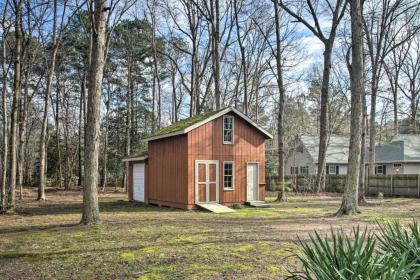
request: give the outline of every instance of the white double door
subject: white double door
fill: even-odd
[[[195,160],[195,199],[196,203],[215,203],[219,202],[219,165],[218,160]]]

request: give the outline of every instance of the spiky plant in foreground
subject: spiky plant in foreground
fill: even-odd
[[[380,241],[381,246],[377,246],[377,236],[368,232],[366,228],[362,231],[357,226],[350,234],[346,234],[341,230],[331,231],[331,237],[322,237],[316,232],[310,236],[310,240],[306,242],[299,239],[299,243],[301,250],[296,256],[302,264],[302,271],[292,272],[288,279],[306,279],[310,280],[314,279],[323,280],[364,280],[373,279],[394,280],[405,279],[409,280],[419,279],[420,273],[418,265],[412,261],[412,253],[403,250],[391,250],[387,252],[383,249],[388,239],[393,237],[386,231],[381,231],[384,232]],[[403,247],[395,245],[395,249]],[[391,225],[387,225],[386,228],[391,227]],[[395,234],[396,229],[393,229]]]
[[[398,220],[396,220],[383,224],[377,223],[380,230],[376,236],[378,241],[378,253],[388,255],[393,258],[406,258],[407,264],[411,266],[412,271],[413,269],[413,274],[420,275],[420,227],[417,221],[414,221],[406,226],[402,225]]]

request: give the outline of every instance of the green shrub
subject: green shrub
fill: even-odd
[[[377,196],[377,198],[380,204],[382,204],[382,202],[384,198],[384,194],[381,192],[379,192]]]
[[[419,247],[414,243],[418,242],[419,232],[418,225],[415,223],[409,227],[411,228],[410,232],[402,230],[400,224],[387,224],[381,228],[381,233],[380,237],[371,233],[368,233],[367,229],[360,231],[359,227],[353,229],[352,233],[348,235],[341,230],[335,231],[331,230],[331,237],[322,237],[316,232],[310,236],[310,240],[306,242],[299,239],[300,251],[296,256],[300,261],[302,265],[301,271],[291,272],[289,279],[348,280],[376,279],[385,280],[419,279],[420,273],[418,253]],[[399,233],[406,234],[402,240],[398,241],[393,241]],[[408,242],[409,245],[404,246],[399,243]],[[386,250],[387,246],[394,249]]]
[[[290,182],[289,183],[285,183],[285,192],[293,192],[293,188]]]

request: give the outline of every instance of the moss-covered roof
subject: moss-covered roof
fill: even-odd
[[[226,109],[227,108],[225,108],[201,114],[185,119],[181,120],[173,124],[158,130],[148,137],[149,138],[179,132],[185,129],[206,119]]]

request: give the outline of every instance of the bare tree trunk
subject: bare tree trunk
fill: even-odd
[[[108,177],[108,172],[107,168],[108,160],[107,154],[108,156],[108,139],[109,121],[110,101],[111,92],[110,87],[108,82],[107,95],[106,105],[105,124],[104,140],[103,153],[102,176],[102,192],[104,192],[106,187],[108,183],[107,181]]]
[[[98,183],[98,167],[99,145],[100,100],[104,65],[106,24],[107,14],[106,0],[94,0],[94,16],[91,20],[92,27],[91,30],[93,36],[92,47],[91,62],[89,66],[88,100],[88,104],[85,142],[85,173],[83,193],[83,214],[81,223],[86,224],[96,224],[100,222],[97,187]]]
[[[372,75],[371,88],[371,100],[370,113],[369,134],[369,174],[374,174],[375,172],[375,158],[376,150],[375,152],[376,128],[376,96],[377,92],[376,81],[376,75],[374,74]],[[376,73],[376,70],[372,69],[372,73]]]
[[[276,55],[277,83],[279,92],[278,115],[277,117],[278,127],[278,175],[280,179],[281,187],[281,191],[279,192],[277,200],[281,201],[285,199],[284,176],[284,119],[284,101],[285,91],[283,83],[282,61],[281,54],[282,50],[281,49],[280,21],[280,13],[278,1],[273,1],[274,5],[275,18],[276,40]]]
[[[69,132],[69,109],[68,96],[66,91],[64,87],[63,94],[63,99],[64,115],[63,128],[64,132],[65,152],[65,159],[64,180],[64,186],[65,190],[69,190],[70,188],[72,173],[72,171],[70,159],[70,153]]]
[[[78,142],[78,184],[80,187],[83,183],[83,166],[82,157],[83,147],[82,143],[84,132],[84,128],[83,128],[85,117],[84,118],[85,112],[85,108],[84,103],[85,105],[86,89],[86,75],[84,72],[83,75],[81,86],[81,94],[79,102],[79,126],[78,131],[79,129]]]
[[[127,109],[126,130],[126,152],[125,150],[126,156],[129,156],[131,152],[131,145],[132,123],[132,105],[133,91],[132,64],[131,59],[130,57],[128,64],[128,80],[127,101]],[[123,186],[125,191],[127,190],[127,186],[128,182],[127,180],[126,171],[124,171],[124,182]],[[153,126],[154,128],[155,119],[155,115],[153,110]],[[155,91],[153,88],[153,96],[155,95]]]
[[[160,128],[161,124],[161,116],[162,112],[161,105],[161,90],[159,73],[158,64],[157,48],[156,39],[156,0],[152,0],[152,6],[151,8],[148,1],[147,4],[151,15],[152,33],[152,37],[153,59],[153,65],[154,69],[153,80],[153,94],[155,97],[156,91],[156,86],[157,88],[157,127]]]
[[[243,102],[243,111],[245,115],[248,115],[248,92],[247,85],[248,81],[247,74],[247,67],[245,49],[240,33],[240,27],[238,18],[239,14],[239,11],[237,5],[237,0],[234,0],[235,20],[236,27],[237,31],[237,37],[241,55],[241,66],[243,73],[243,80],[244,86],[243,91],[244,95]],[[235,99],[235,105],[236,103],[236,97]]]
[[[55,115],[55,124],[56,142],[57,154],[58,158],[58,162],[56,178],[56,185],[58,182],[58,187],[62,189],[62,158],[60,142],[60,131],[59,127],[60,123],[59,121],[60,113],[60,105],[59,107],[60,93],[61,89],[60,88],[60,78],[57,74],[56,90],[56,94]],[[63,126],[65,125],[63,122]]]
[[[362,119],[362,127],[361,148],[360,167],[359,176],[359,180],[358,201],[359,205],[365,205],[367,204],[366,195],[365,197],[366,189],[366,163],[365,165],[366,159],[365,161],[366,153],[366,146],[367,124],[367,114],[366,95],[364,91],[363,90],[362,103],[363,112]]]
[[[22,0],[14,1],[15,17],[15,61],[14,65],[15,67],[13,95],[12,108],[11,114],[10,143],[9,145],[10,149],[9,172],[8,192],[7,203],[7,209],[13,210],[15,206],[15,197],[17,165],[17,136],[18,118],[21,90],[21,64],[22,36],[21,22],[22,12]]]
[[[6,207],[6,189],[7,179],[7,175],[8,143],[8,132],[7,125],[8,127],[7,104],[7,79],[6,80],[3,75],[2,101],[2,105],[3,133],[2,141],[3,143],[2,166],[2,173],[0,199],[0,212],[5,211]],[[5,42],[3,39],[3,46],[5,46]]]
[[[216,110],[220,109],[221,105],[220,79],[220,56],[219,52],[220,30],[219,32],[220,27],[219,4],[219,0],[210,0],[211,14],[212,38],[213,52],[212,56],[213,62],[214,84],[215,96]]]
[[[52,83],[55,70],[56,57],[58,49],[58,43],[56,31],[57,27],[57,0],[54,0],[53,32],[52,39],[53,45],[52,52],[50,57],[51,61],[49,64],[47,86],[44,97],[44,107],[42,125],[41,131],[40,148],[40,163],[38,192],[38,200],[45,200],[46,173],[46,161],[47,153],[46,149],[47,139],[48,113],[50,95],[52,90]]]
[[[8,31],[4,26],[5,21],[5,17],[8,4],[7,0],[3,12],[2,23],[3,27],[2,40],[2,77],[3,81],[2,88],[2,122],[3,127],[2,132],[3,132],[2,139],[3,146],[2,163],[2,173],[0,197],[0,212],[6,211],[6,193],[7,175],[8,143],[8,126],[7,103],[7,75],[6,54],[6,42]]]
[[[331,59],[337,28],[346,10],[347,1],[341,0],[337,0],[334,8],[330,5],[329,7],[332,12],[331,28],[328,37],[325,36],[319,23],[320,17],[313,5],[317,1],[306,0],[308,10],[315,24],[315,26],[311,23],[297,11],[293,11],[290,9],[290,5],[286,5],[280,0],[280,4],[282,8],[298,21],[303,24],[317,37],[321,40],[325,47],[324,54],[324,58],[323,73],[321,91],[321,100],[319,124],[319,132],[320,136],[318,158],[318,163],[315,192],[319,192],[321,190],[325,189],[325,174],[326,154],[328,138],[328,124],[329,84],[331,68]]]
[[[196,37],[195,33],[192,33],[192,49],[191,62],[192,66],[190,78],[191,82],[190,108],[190,117],[191,117],[196,113],[196,109],[194,104],[196,99],[196,95],[198,95],[198,92],[196,86],[197,81],[196,76],[197,71],[196,66],[197,54]]]
[[[22,200],[23,198],[23,184],[24,170],[23,165],[24,167],[24,161],[26,146],[26,129],[27,123],[28,107],[29,81],[29,77],[31,72],[29,69],[25,76],[25,83],[24,96],[22,101],[21,112],[20,124],[19,131],[19,155],[18,170],[19,178],[18,176],[19,194],[19,199]]]
[[[363,19],[364,35],[365,39],[371,66],[371,76],[370,83],[371,99],[369,137],[369,174],[373,174],[375,171],[376,152],[375,147],[377,131],[376,124],[376,100],[384,66],[386,71],[385,58],[397,48],[408,41],[419,30],[416,28],[412,28],[419,10],[418,5],[414,5],[409,1],[376,1],[375,5],[368,5],[369,12],[364,13],[367,17]],[[398,35],[392,35],[395,31]]]
[[[396,91],[394,91],[393,94],[393,125],[394,135],[397,135],[399,130],[398,121],[398,96]]]
[[[361,0],[350,0],[351,16],[352,38],[352,49],[351,80],[351,127],[348,167],[348,172],[341,206],[338,212],[339,215],[351,215],[358,211],[358,193],[361,149],[362,127],[362,101],[364,89],[363,48],[363,33]]]
[[[323,74],[321,91],[320,118],[320,137],[318,157],[318,162],[316,184],[316,192],[318,192],[325,189],[325,179],[326,157],[328,138],[328,134],[329,128],[328,120],[329,88],[329,84],[331,68],[331,59],[332,53],[333,43],[329,41],[325,46],[324,57],[324,67]]]
[[[172,91],[171,117],[171,122],[172,124],[176,122],[177,116],[176,118],[177,113],[176,110],[177,106],[176,93],[176,71],[175,67],[172,67],[171,72],[171,81]]]

